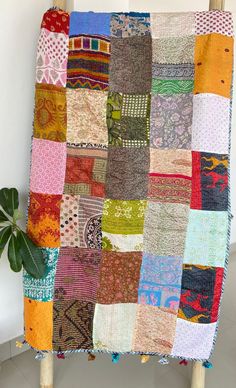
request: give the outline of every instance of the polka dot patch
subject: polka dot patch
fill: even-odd
[[[192,150],[224,154],[228,154],[229,136],[228,131],[230,118],[229,114],[230,102],[228,98],[223,97],[212,94],[205,93],[196,95],[193,98],[193,114],[192,137]]]
[[[233,26],[232,13],[218,10],[210,10],[212,11],[195,12],[195,35],[202,35],[212,33],[217,33],[229,36],[233,36]]]
[[[64,247],[79,247],[79,243],[78,220],[78,209],[79,195],[70,195],[66,194],[62,196],[61,207],[60,220],[60,224],[61,246]]]

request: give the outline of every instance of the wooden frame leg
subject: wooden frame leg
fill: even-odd
[[[45,358],[42,359],[40,363],[41,363],[40,368],[40,388],[53,388],[53,355],[52,353],[48,353]]]
[[[204,388],[205,386],[205,368],[202,364],[202,362],[197,361],[193,363],[192,375],[192,379],[191,388]]]

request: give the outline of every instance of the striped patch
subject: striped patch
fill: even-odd
[[[110,53],[110,39],[104,36],[94,35],[83,35],[70,38],[69,47],[69,52],[67,74],[67,88],[87,88],[95,90],[107,90],[108,88]]]
[[[151,173],[149,176],[149,186],[148,197],[153,201],[163,202],[176,203],[189,204],[191,197],[191,179],[190,177],[178,174],[164,174]]]

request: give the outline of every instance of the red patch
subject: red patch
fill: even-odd
[[[69,14],[63,11],[59,10],[49,10],[44,14],[43,19],[41,24],[41,28],[44,28],[52,32],[60,33],[64,33],[66,35],[70,34],[69,33]]]

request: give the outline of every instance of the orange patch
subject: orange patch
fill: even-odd
[[[43,302],[32,300],[28,298],[24,298],[24,308],[25,330],[25,338],[28,344],[37,349],[42,350],[52,350],[53,323],[53,302]]]
[[[195,50],[195,73],[194,94],[203,93],[213,93],[230,98],[231,94],[232,73],[233,59],[233,38],[219,34],[213,33],[196,37]]]

